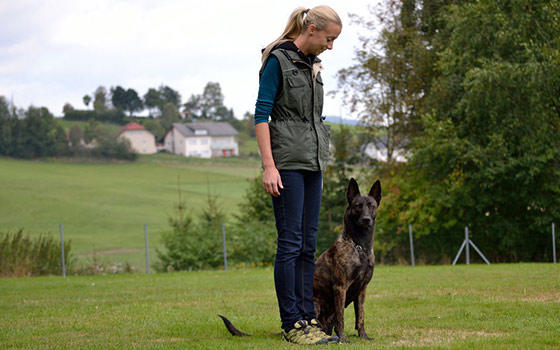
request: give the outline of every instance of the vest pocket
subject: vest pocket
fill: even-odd
[[[297,111],[297,113],[303,116],[309,115],[311,111],[310,105],[312,93],[312,89],[310,87],[311,81],[305,77],[306,72],[300,71],[299,75],[293,76],[287,76],[287,82],[290,89],[284,89],[287,97],[287,108]]]
[[[277,169],[288,168],[294,169],[298,167],[302,168],[306,168],[317,165],[316,159],[317,151],[317,143],[315,133],[312,128],[310,123],[299,121],[270,121],[269,126],[272,152]]]

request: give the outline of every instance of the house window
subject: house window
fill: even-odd
[[[191,139],[193,140],[189,140],[189,144],[192,145],[196,145],[197,144],[196,139]]]
[[[208,139],[201,139],[201,144],[203,145],[207,145],[208,143]]]

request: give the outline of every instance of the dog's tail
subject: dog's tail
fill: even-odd
[[[223,321],[228,331],[234,336],[252,336],[239,330],[225,317],[221,315],[218,315]]]

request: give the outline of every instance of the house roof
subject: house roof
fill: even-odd
[[[145,130],[145,127],[137,123],[133,122],[130,122],[124,126],[118,131],[117,135],[119,135],[124,132],[127,131],[141,130]]]
[[[237,130],[230,125],[229,123],[225,122],[199,122],[195,123],[173,123],[173,127],[177,129],[182,135],[186,137],[193,136],[200,136],[195,132],[199,131],[206,130],[208,136],[233,136],[238,134]]]

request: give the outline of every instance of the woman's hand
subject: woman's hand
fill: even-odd
[[[264,169],[263,180],[263,186],[268,193],[276,197],[280,195],[280,189],[283,189],[283,187],[280,175],[276,167],[268,167]]]

